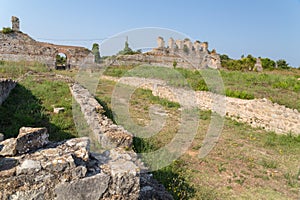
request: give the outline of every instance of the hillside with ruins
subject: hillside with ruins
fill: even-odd
[[[131,50],[126,40],[125,48],[115,55],[101,57],[97,61],[95,51],[84,47],[55,44],[37,41],[20,29],[20,20],[13,16],[11,28],[3,28],[0,34],[0,188],[0,199],[72,199],[76,200],[95,199],[154,199],[158,200],[173,199],[299,199],[300,189],[300,70],[289,66],[284,62],[248,55],[235,60],[210,48],[207,42],[194,41],[190,39],[166,38],[157,35],[156,47],[146,52]],[[61,54],[65,54],[65,62],[60,67],[57,58]]]
[[[221,68],[221,61],[220,57],[216,52],[216,50],[209,51],[207,42],[196,41],[193,43],[187,38],[183,40],[176,40],[175,42],[173,38],[169,38],[167,47],[163,38],[159,36],[157,40],[157,48],[155,48],[151,51],[145,53],[130,55],[121,55],[111,59],[107,59],[104,64],[113,65],[137,65],[146,64],[155,66],[176,67],[177,65],[183,68],[196,69],[212,68],[215,69]]]

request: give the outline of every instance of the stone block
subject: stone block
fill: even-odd
[[[15,138],[12,138],[5,140],[1,142],[0,143],[0,155],[3,156],[12,156],[16,155],[17,151],[16,150],[16,140]]]
[[[17,138],[16,139],[16,150],[18,154],[23,154],[37,149],[42,147],[47,144],[49,143],[48,138],[49,136],[46,128],[37,128],[23,127],[19,130],[19,134]]]

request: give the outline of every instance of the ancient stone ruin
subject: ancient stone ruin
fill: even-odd
[[[157,48],[154,48],[152,51],[141,54],[129,55],[123,55],[117,56],[117,58],[106,60],[106,64],[111,65],[125,65],[144,64],[158,66],[175,67],[190,68],[195,69],[212,68],[216,69],[221,68],[221,62],[219,54],[217,54],[215,50],[209,51],[207,42],[196,41],[193,43],[187,38],[183,40],[174,40],[173,38],[169,38],[168,42],[168,46],[165,45],[165,41],[162,37],[158,37],[157,42]]]
[[[9,95],[10,91],[16,86],[16,81],[9,79],[1,79],[0,77],[0,105],[2,104]]]
[[[132,135],[121,127],[112,123],[112,121],[103,115],[104,111],[103,108],[86,89],[79,85],[75,84],[70,88],[76,100],[80,105],[82,111],[90,127],[96,129],[92,132],[97,136],[102,147],[110,149],[104,150],[100,153],[95,153],[90,151],[90,139],[86,137],[76,138],[59,142],[50,142],[48,139],[48,132],[46,128],[38,128],[22,127],[17,138],[10,138],[0,142],[0,199],[43,199],[48,200],[52,199],[63,200],[108,199],[106,200],[115,199],[146,199],[169,200],[173,199],[163,186],[153,179],[152,175],[147,173],[147,169],[138,157],[136,153],[131,149],[132,145]]]
[[[61,53],[66,55],[67,61],[66,65],[69,67],[78,67],[84,64],[90,63],[94,63],[94,56],[90,50],[86,48],[82,47],[71,46],[57,45],[43,42],[39,42],[33,39],[28,35],[20,31],[20,23],[18,18],[13,16],[12,19],[12,33],[4,33],[0,31],[0,60],[13,61],[35,61],[46,64],[50,67],[54,68],[56,65],[56,56]]]
[[[263,71],[262,62],[261,64],[261,60],[262,59],[258,58],[257,57],[256,62],[254,66],[253,71],[262,72]]]
[[[141,85],[142,88],[151,90],[153,95],[175,102],[181,103],[182,106],[189,105],[193,105],[196,97],[197,106],[202,110],[211,110],[223,116],[224,115],[236,121],[248,124],[254,128],[261,128],[269,131],[273,131],[278,134],[287,134],[291,133],[294,135],[300,135],[300,112],[296,109],[291,109],[277,103],[273,103],[269,100],[265,99],[258,99],[248,100],[229,97],[224,97],[224,101],[226,106],[226,112],[219,112],[218,106],[214,105],[214,100],[222,97],[220,95],[205,91],[191,91],[180,88],[169,86],[165,81],[152,79],[147,79],[147,85],[144,78],[130,77],[123,77],[120,79],[113,77],[103,76],[104,79],[118,82],[120,80],[122,84],[134,86]],[[182,95],[185,101],[180,102],[176,97]]]
[[[18,18],[14,16],[13,15],[11,19],[12,25],[12,30],[15,31],[20,31],[20,23],[19,18]]]
[[[173,199],[149,174],[142,172],[143,166],[133,151],[126,151],[122,148],[116,148],[105,152],[101,154],[92,153],[89,149],[89,138],[76,138],[60,142],[49,142],[48,137],[47,129],[43,128],[32,128],[24,127],[20,129],[18,137],[5,140],[0,143],[0,199],[10,199],[14,200],[21,199],[53,199],[62,200],[109,199]]]

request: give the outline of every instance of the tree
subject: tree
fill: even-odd
[[[276,61],[278,68],[285,69],[286,69],[290,68],[289,64],[283,59],[279,59],[281,60]]]
[[[272,60],[268,58],[262,58],[261,60],[263,68],[266,69],[274,69],[276,65],[275,61]]]
[[[65,58],[67,57],[62,54],[57,54],[56,57],[56,64],[59,65],[66,65],[67,58]]]
[[[123,50],[118,52],[119,55],[131,55],[136,53],[129,47],[129,45],[127,41],[125,42],[125,46]]]
[[[225,54],[224,54],[220,55],[221,62],[222,61],[230,60],[229,56]]]
[[[126,55],[141,54],[142,52],[142,50],[140,49],[136,50],[138,51],[133,51],[129,46],[128,42],[126,40],[125,44],[124,49],[120,51],[119,51],[117,55]]]
[[[189,49],[187,45],[185,44],[184,43],[183,50],[186,54],[189,54]]]
[[[101,60],[100,54],[99,45],[100,44],[94,43],[92,48],[92,52],[95,58],[95,63],[100,63],[100,58]]]

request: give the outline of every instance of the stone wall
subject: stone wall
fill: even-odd
[[[167,192],[164,187],[151,177],[153,175],[147,173],[147,169],[144,165],[138,158],[137,154],[132,150],[132,145],[133,135],[127,131],[121,126],[114,124],[112,120],[103,115],[104,111],[103,107],[99,104],[93,95],[85,88],[77,83],[75,83],[69,87],[74,98],[79,105],[85,119],[93,133],[93,135],[88,137],[96,138],[101,146],[100,149],[110,149],[101,154],[92,153],[92,156],[99,161],[103,165],[101,169],[104,169],[104,172],[108,171],[111,175],[113,182],[109,187],[110,194],[107,195],[107,199],[150,199],[165,200],[173,199],[171,195]],[[69,199],[73,196],[66,196],[65,199]],[[76,184],[72,187],[75,188]],[[76,193],[74,188],[74,193]]]
[[[196,97],[196,101],[199,108],[203,110],[212,110],[223,116],[225,115],[239,122],[242,122],[250,125],[255,128],[259,127],[269,131],[273,131],[279,134],[287,134],[291,132],[296,135],[300,135],[300,114],[298,110],[285,107],[272,102],[266,99],[245,100],[231,97],[223,97],[210,92],[200,91],[195,92],[186,90],[181,88],[175,88],[168,86],[164,81],[138,78],[132,77],[123,77],[120,81],[124,84],[135,86],[141,85],[143,89],[148,89],[152,90],[153,95],[168,99],[169,101],[179,102],[179,100],[183,103],[183,106],[192,105],[195,101],[194,97]],[[221,109],[214,105],[214,100],[224,98],[226,110],[224,113]],[[119,81],[119,79],[112,77],[103,76],[102,78],[114,81]],[[177,99],[179,97],[184,97],[181,99]]]
[[[16,86],[16,82],[10,79],[0,79],[0,105],[2,104],[9,95],[10,91]]]
[[[107,59],[105,62],[106,65],[126,65],[145,64],[149,65],[158,66],[174,67],[175,62],[176,63],[176,67],[197,69],[210,68],[221,68],[221,63],[220,56],[214,51],[210,53],[208,50],[208,43],[204,42],[202,43],[198,41],[192,43],[190,40],[186,39],[184,41],[178,40],[175,42],[173,38],[170,38],[168,42],[169,46],[166,47],[163,37],[158,37],[157,44],[158,42],[158,47],[149,52],[141,54],[129,55],[121,55],[114,58]]]
[[[15,17],[12,17],[12,27],[14,31],[11,33],[5,34],[0,31],[0,60],[13,61],[37,61],[45,64],[51,67],[55,66],[56,59],[56,55],[62,53],[66,55],[67,59],[67,64],[70,64],[71,67],[78,67],[85,63],[94,63],[94,56],[91,51],[83,47],[56,45],[48,43],[40,42],[33,39],[27,34],[23,33],[19,30],[19,19]]]
[[[91,128],[95,128],[99,138],[99,142],[103,147],[111,149],[98,153],[90,152],[90,139],[85,137],[72,139],[60,142],[49,142],[47,128],[31,128],[25,127],[21,128],[17,138],[11,138],[0,142],[0,199],[43,199],[48,200],[52,199],[63,200],[71,199],[75,200],[96,199],[94,200],[107,199],[118,199],[123,200],[130,199],[134,200],[141,199],[146,199],[169,200],[173,199],[171,195],[167,193],[163,186],[153,179],[151,174],[147,173],[147,169],[140,160],[135,152],[131,150],[132,140],[132,135],[121,127],[113,124],[112,121],[103,116],[103,108],[85,88],[75,83],[70,89],[75,98],[79,103],[84,116]]]
[[[72,94],[74,98],[80,106],[81,111],[83,114],[85,119],[93,132],[95,138],[96,138],[103,148],[108,148],[123,147],[128,148],[132,146],[133,135],[120,126],[113,124],[112,120],[103,115],[104,111],[102,107],[97,101],[93,95],[85,88],[79,84],[75,83],[70,88]]]

